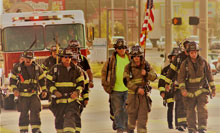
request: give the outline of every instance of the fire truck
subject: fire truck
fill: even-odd
[[[4,85],[9,78],[10,73],[15,63],[18,63],[21,53],[28,49],[33,50],[35,57],[35,62],[41,64],[50,54],[49,50],[52,45],[60,44],[58,45],[62,48],[67,47],[69,41],[73,39],[78,40],[81,45],[81,52],[84,56],[87,53],[86,44],[87,41],[91,42],[94,37],[93,36],[94,29],[88,32],[91,33],[86,35],[85,21],[83,12],[79,10],[66,10],[64,11],[52,11],[32,12],[10,13],[4,13],[0,15],[0,31],[1,39],[0,37],[1,50],[1,54],[3,61],[3,65],[2,85]],[[87,35],[92,35],[88,37]]]

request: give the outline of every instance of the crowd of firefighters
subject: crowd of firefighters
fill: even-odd
[[[161,96],[164,100],[164,105],[168,107],[167,116],[168,128],[173,129],[173,110],[175,101],[175,126],[177,130],[182,131],[188,129],[188,133],[204,133],[207,129],[207,124],[208,114],[206,106],[208,102],[208,95],[215,97],[215,87],[209,64],[199,54],[199,47],[197,43],[192,41],[183,41],[183,49],[176,48],[169,54],[170,64],[163,69],[160,76],[158,77],[152,66],[145,60],[143,52],[140,46],[132,46],[129,53],[125,39],[118,39],[114,45],[115,51],[109,59],[105,63],[102,70],[102,85],[105,91],[109,94],[110,112],[110,117],[113,121],[113,129],[120,133],[126,132],[133,133],[137,126],[137,133],[147,133],[147,128],[148,114],[151,110],[152,101],[150,97],[151,88],[150,81],[154,81],[159,77],[158,87]],[[67,48],[65,48],[57,54],[58,47],[54,46],[51,47],[51,56],[47,58],[41,66],[34,62],[34,53],[31,51],[26,51],[20,55],[20,62],[14,65],[10,79],[10,86],[14,93],[17,104],[17,109],[20,113],[19,123],[20,133],[28,133],[28,128],[30,124],[33,133],[41,133],[40,127],[41,123],[40,117],[41,105],[38,94],[40,94],[41,99],[48,98],[50,102],[49,108],[52,112],[55,118],[55,126],[57,133],[80,133],[81,129],[81,113],[88,103],[89,99],[89,88],[93,88],[93,75],[87,58],[80,53],[80,43],[76,40],[71,40]]]

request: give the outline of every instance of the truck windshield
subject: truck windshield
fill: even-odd
[[[70,41],[74,39],[79,41],[82,48],[86,47],[85,46],[84,33],[83,25],[81,24],[61,24],[57,25],[47,25],[45,29],[46,33],[46,47],[49,49],[52,45],[56,45],[57,42],[59,44],[61,48],[63,48],[67,47]]]
[[[27,50],[35,40],[36,38],[36,42],[35,45],[30,49],[33,50],[42,50],[44,49],[44,45],[43,26],[38,26],[34,25],[36,26],[22,26],[12,27],[8,27],[4,29],[3,30],[3,36],[2,40],[3,44],[2,43],[3,49],[3,51],[7,52],[22,51]]]

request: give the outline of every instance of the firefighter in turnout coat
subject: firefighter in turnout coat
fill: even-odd
[[[83,110],[86,106],[88,104],[89,98],[89,83],[88,78],[86,73],[81,67],[79,63],[79,56],[81,56],[77,53],[73,53],[73,55],[72,60],[73,64],[78,65],[81,70],[83,74],[84,78],[84,85],[85,85],[83,90],[80,96],[79,100],[81,104],[79,107],[80,114],[78,118],[76,120],[76,133],[80,133],[81,131],[81,115]]]
[[[38,92],[42,90],[42,97],[46,97],[47,93],[45,83],[45,76],[40,66],[34,62],[33,61],[34,56],[32,51],[25,51],[23,55],[24,59],[25,60],[21,63],[16,65],[15,66],[12,71],[12,74],[10,78],[10,85],[13,90],[15,98],[19,97],[18,98],[17,103],[17,108],[20,113],[19,122],[20,133],[28,133],[28,128],[29,124],[31,125],[33,133],[40,133],[40,127],[41,123],[40,118],[41,105],[40,100],[38,96]],[[30,115],[29,113],[30,110]]]
[[[55,95],[55,98],[52,99],[51,108],[51,109],[55,116],[55,127],[58,133],[75,133],[76,128],[75,121],[79,114],[79,103],[78,98],[82,91],[84,87],[84,78],[79,68],[71,62],[72,54],[73,56],[71,49],[70,49],[65,48],[61,54],[60,53],[61,62],[53,67],[50,71],[47,76],[47,87],[49,90],[51,94]]]
[[[56,64],[56,59],[57,55],[56,50],[56,46],[52,46],[50,50],[51,54],[52,55],[48,57],[41,66],[42,66],[42,68],[45,72],[45,73],[49,72],[52,67]]]
[[[170,64],[169,65],[168,65],[162,69],[160,77],[158,84],[158,88],[160,92],[160,94],[163,99],[163,105],[166,106],[166,105],[168,106],[167,115],[168,128],[171,129],[173,129],[173,123],[172,125],[173,120],[173,116],[174,100],[174,91],[175,91],[173,87],[168,91],[167,92],[163,86],[165,86],[165,82],[166,83],[164,79],[165,79],[167,74],[170,67]],[[176,55],[180,54],[179,53],[179,48],[173,48],[172,52],[168,55],[168,59],[170,60],[170,63],[175,59]]]
[[[196,133],[197,131],[197,123],[199,124],[198,125],[198,129],[199,133],[205,133],[207,126],[208,113],[206,105],[208,102],[209,86],[212,90],[210,94],[213,98],[215,95],[215,89],[214,80],[211,71],[210,66],[199,54],[199,48],[198,44],[195,43],[197,42],[191,42],[188,49],[189,55],[189,56],[181,65],[180,70],[178,76],[178,80],[182,94],[184,97],[184,102],[186,103],[187,111],[187,119],[188,129],[189,133]],[[198,121],[196,120],[198,117]]]
[[[128,133],[134,133],[134,131],[137,121],[137,132],[140,133],[147,133],[147,128],[146,126],[148,118],[148,113],[150,112],[151,108],[151,102],[152,102],[149,96],[151,89],[149,85],[149,81],[154,81],[157,77],[156,73],[154,71],[150,65],[144,58],[142,54],[140,46],[133,46],[131,50],[131,56],[132,60],[131,61],[125,68],[123,79],[124,83],[128,89],[127,109],[128,115]]]
[[[185,41],[184,43],[183,41],[184,51],[180,53],[176,56],[174,60],[170,65],[170,67],[166,76],[165,81],[166,82],[165,87],[166,90],[170,90],[170,84],[173,83],[176,85],[174,86],[173,86],[176,91],[175,92],[175,121],[176,129],[180,131],[184,131],[185,130],[187,126],[186,121],[186,110],[184,105],[182,96],[180,91],[179,88],[178,90],[179,86],[177,82],[177,78],[179,69],[182,62],[186,59],[188,55],[187,50],[190,41]]]

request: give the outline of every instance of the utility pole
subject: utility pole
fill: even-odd
[[[85,23],[86,25],[88,21],[87,18],[87,0],[85,0]]]
[[[208,50],[208,0],[201,0],[200,3],[200,17],[199,32],[199,40],[200,48],[202,48],[200,54],[201,52],[201,56],[207,60]]]
[[[124,14],[124,31],[125,35],[124,33],[125,37],[125,39],[128,43],[128,18],[127,11],[125,11]],[[124,3],[125,7],[123,8],[127,9],[127,0],[124,0]]]
[[[169,62],[169,61],[167,56],[169,52],[170,53],[172,49],[172,42],[173,38],[172,33],[173,35],[172,26],[172,18],[173,14],[172,16],[173,10],[173,1],[171,0],[165,0],[165,64],[166,66]]]
[[[111,11],[111,15],[112,27],[111,25],[112,31],[112,38],[114,35],[114,10]],[[111,0],[111,9],[114,9],[114,0]],[[113,43],[115,43],[114,41]]]
[[[99,0],[99,38],[101,38],[101,0]]]

